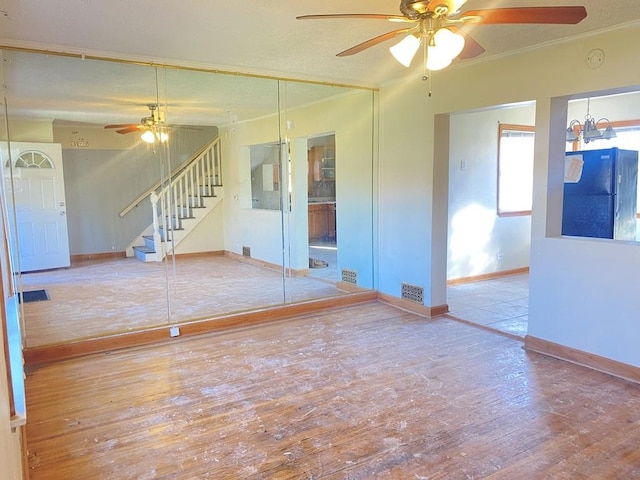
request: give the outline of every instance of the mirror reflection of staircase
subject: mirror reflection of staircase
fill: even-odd
[[[219,137],[216,137],[175,170],[165,182],[159,182],[143,194],[119,215],[122,217],[141,202],[150,200],[152,207],[152,217],[149,224],[131,243],[126,250],[127,257],[135,257],[145,262],[160,262],[166,255],[174,253],[179,244],[188,236],[197,229],[198,225],[219,205],[223,197],[220,146]]]

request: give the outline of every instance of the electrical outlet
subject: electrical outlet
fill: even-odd
[[[170,336],[173,337],[177,337],[181,334],[180,333],[179,327],[175,326],[172,326],[170,329]]]
[[[504,254],[500,252],[500,253],[497,254],[497,259],[498,261],[503,260],[504,256]]]

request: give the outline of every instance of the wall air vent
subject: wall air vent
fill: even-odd
[[[424,288],[406,283],[402,283],[401,297],[403,298],[423,305],[424,303]]]
[[[245,257],[251,257],[251,252],[250,247],[244,246],[242,248],[242,255]]]
[[[342,269],[342,282],[348,283],[352,284],[357,285],[357,272],[352,270],[346,269]]]

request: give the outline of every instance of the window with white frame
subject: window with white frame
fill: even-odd
[[[533,126],[499,124],[498,158],[497,212],[499,216],[530,215],[532,206],[533,172],[534,142],[535,130]]]

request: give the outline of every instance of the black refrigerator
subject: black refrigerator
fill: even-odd
[[[562,227],[562,235],[629,240],[636,240],[637,187],[638,179],[638,152],[610,147],[609,149],[567,152],[565,160],[565,173]]]

